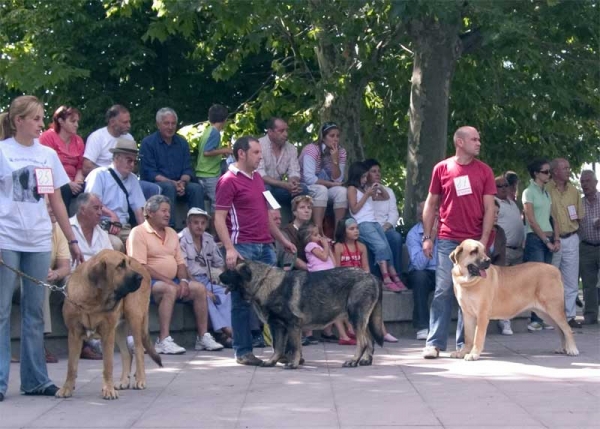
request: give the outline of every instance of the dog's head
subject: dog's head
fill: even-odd
[[[123,298],[129,294],[138,290],[145,278],[149,281],[149,277],[141,265],[134,269],[132,266],[135,261],[121,252],[110,250],[104,250],[83,264],[87,264],[86,271],[89,284],[97,288],[99,294],[105,311],[112,311]]]
[[[468,239],[462,242],[449,256],[454,265],[452,272],[457,276],[462,276],[467,280],[477,277],[487,278],[486,270],[490,267],[491,262],[490,258],[486,255],[485,248],[479,241]]]
[[[233,269],[228,269],[220,274],[219,277],[220,282],[225,286],[228,291],[237,291],[241,293],[243,299],[248,300],[249,298],[248,290],[252,279],[252,270],[247,262],[241,262]]]

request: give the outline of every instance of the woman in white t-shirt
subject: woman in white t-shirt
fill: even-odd
[[[59,225],[67,238],[72,259],[82,261],[81,252],[75,239],[59,189],[70,181],[55,151],[40,144],[38,138],[43,128],[43,107],[39,100],[32,96],[21,96],[13,100],[7,113],[0,114],[0,240],[1,258],[3,262],[37,279],[47,280],[52,244],[52,226],[44,198],[46,193]],[[27,395],[53,396],[58,389],[48,377],[44,352],[43,332],[44,328],[43,314],[44,288],[22,277],[21,296],[21,351],[20,355],[21,391]],[[17,282],[17,275],[1,264],[0,269],[0,402],[4,399],[8,384],[10,365],[10,318],[13,290]]]

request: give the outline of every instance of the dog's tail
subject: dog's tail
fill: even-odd
[[[371,334],[375,341],[379,346],[383,347],[384,343],[383,325],[382,308],[382,297],[383,291],[381,282],[377,282],[379,294],[377,301],[370,316],[369,321],[368,327]]]
[[[157,365],[162,368],[163,366],[161,356],[157,353],[151,340],[149,335],[148,326],[148,317],[146,314],[146,321],[144,330],[142,334],[142,342],[146,352]]]

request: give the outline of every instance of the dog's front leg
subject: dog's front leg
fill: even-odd
[[[302,331],[300,327],[296,325],[289,329],[288,334],[288,348],[287,353],[290,357],[288,363],[285,364],[284,369],[296,369],[299,367],[302,354],[301,353],[302,347],[301,343],[301,339]]]
[[[55,396],[58,398],[66,398],[71,397],[75,388],[75,382],[77,377],[78,365],[79,360],[83,343],[83,338],[81,334],[73,329],[69,329],[68,336],[68,347],[69,351],[68,356],[68,368],[67,377],[62,387],[57,392]]]
[[[475,316],[462,311],[462,314],[464,326],[464,335],[465,343],[462,349],[452,352],[450,356],[453,358],[457,358],[461,359],[466,357],[465,356],[472,351],[474,340],[477,321]]]
[[[265,361],[262,366],[267,367],[274,367],[281,357],[284,356],[287,339],[287,335],[285,328],[281,323],[276,322],[272,322],[268,324],[271,330],[273,342],[273,346],[274,352],[272,356],[269,360]]]
[[[123,320],[119,322],[119,323],[116,329],[116,343],[120,352],[122,364],[122,371],[120,379],[114,387],[118,390],[128,389],[130,386],[130,377],[132,357],[127,346],[127,332],[128,324]]]
[[[488,312],[480,312],[477,317],[473,346],[469,353],[465,355],[464,359],[468,361],[473,361],[478,360],[483,350],[485,339],[487,332],[487,328],[489,323]]]
[[[114,356],[115,334],[115,324],[108,321],[99,327],[99,332],[101,337],[103,353],[103,382],[102,393],[103,399],[111,400],[114,399],[118,399],[118,393],[114,386],[113,377],[113,364]]]

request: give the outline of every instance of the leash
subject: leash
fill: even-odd
[[[7,264],[0,258],[0,264],[16,274],[20,277],[26,278],[35,284],[50,289],[51,292],[58,292],[62,293],[65,299],[80,309],[84,311],[83,307],[69,298],[66,291],[66,282],[64,286],[60,286],[47,283],[33,277],[23,272],[22,271]]]

